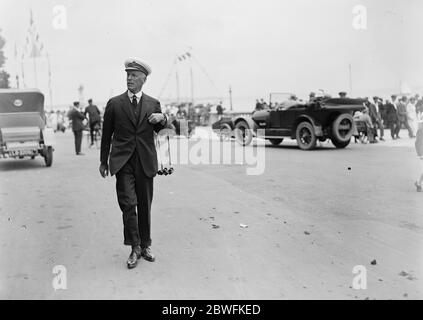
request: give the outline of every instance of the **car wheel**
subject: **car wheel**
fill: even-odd
[[[332,138],[331,140],[333,144],[336,148],[344,148],[349,145],[350,141],[351,140],[349,140],[345,142],[341,142],[337,140]]]
[[[218,133],[220,141],[230,140],[232,133],[232,129],[230,125],[226,123],[222,123],[220,126]]]
[[[316,137],[313,126],[308,122],[302,122],[297,126],[296,133],[296,139],[299,146],[302,150],[311,150],[315,148],[316,144]]]
[[[269,140],[271,144],[276,146],[280,144],[283,140],[284,139],[269,139]]]
[[[53,150],[51,146],[48,146],[44,153],[44,158],[46,166],[49,167],[52,165],[53,159]]]
[[[239,121],[235,126],[235,137],[237,142],[243,146],[249,145],[251,143],[253,136],[252,131],[246,121]]]
[[[338,144],[339,143],[344,143],[349,142],[353,134],[354,130],[354,121],[353,117],[349,114],[340,114],[334,121],[332,125],[332,139],[330,140],[336,140]]]

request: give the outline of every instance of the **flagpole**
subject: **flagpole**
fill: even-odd
[[[18,60],[17,47],[15,42],[15,50],[14,54],[16,70],[16,84],[18,90],[20,86],[19,79],[19,64]]]
[[[230,105],[230,110],[232,111],[233,110],[232,103],[232,90],[230,85],[229,87],[229,91]]]
[[[36,63],[36,59],[34,55],[33,60],[34,68],[35,84],[35,88],[38,88],[37,73]]]
[[[194,86],[193,75],[192,64],[192,60],[191,56],[189,56],[190,58],[190,71],[191,87],[191,99],[192,105],[194,108]]]
[[[48,80],[49,88],[50,105],[50,109],[53,110],[53,102],[52,97],[51,80],[51,68],[49,54],[47,54],[48,67],[48,71],[49,81]]]
[[[178,64],[178,58],[179,60],[178,56],[175,60],[176,70],[175,74],[176,76],[176,87],[177,101],[178,106],[180,102],[180,94],[179,81]]]
[[[24,58],[22,54],[21,59],[21,67],[22,81],[23,87],[26,88],[26,86],[24,74],[24,69],[23,58]]]

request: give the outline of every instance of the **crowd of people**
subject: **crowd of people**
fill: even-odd
[[[384,141],[384,129],[389,129],[392,140],[400,139],[400,132],[401,128],[407,129],[409,138],[415,138],[419,121],[423,120],[423,98],[416,94],[408,97],[404,95],[399,97],[396,95],[391,95],[390,99],[383,100],[382,98],[376,96],[371,100],[365,97],[365,109],[361,112],[357,112],[354,116],[356,119],[364,121],[368,129],[368,137],[370,143],[376,143],[379,141]]]
[[[224,109],[222,106],[222,101],[214,105],[210,103],[204,104],[198,104],[194,105],[190,102],[188,103],[174,103],[168,104],[164,106],[163,111],[167,116],[171,123],[176,119],[184,119],[192,122],[196,125],[201,126],[206,126],[210,124],[210,115],[214,108],[218,116],[222,116]]]

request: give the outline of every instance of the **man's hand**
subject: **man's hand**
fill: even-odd
[[[107,164],[100,164],[99,170],[102,177],[105,178],[107,176],[108,176],[109,171],[108,166]]]
[[[156,124],[162,122],[166,119],[164,114],[160,113],[153,113],[149,116],[148,121],[152,124]]]

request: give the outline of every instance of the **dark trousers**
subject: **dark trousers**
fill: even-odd
[[[400,124],[398,120],[393,120],[395,121],[390,121],[388,125],[389,126],[392,139],[396,138],[397,137],[399,132]]]
[[[383,138],[384,134],[384,127],[381,119],[379,118],[374,118],[376,119],[372,119],[373,124],[375,125],[375,130],[377,125],[378,129],[379,127],[380,133],[379,137],[382,138]]]
[[[151,206],[153,195],[153,179],[146,176],[142,168],[137,152],[134,152],[128,161],[116,175],[116,186],[118,201],[123,216],[124,234],[124,244],[134,246],[139,245],[143,248],[151,245]]]
[[[91,143],[93,146],[94,142],[94,133],[95,129],[94,131],[95,126],[99,124],[99,122],[97,121],[90,124],[90,131]]]
[[[77,131],[73,131],[74,135],[75,145],[75,151],[77,154],[81,152],[82,134],[82,130],[75,130]]]

